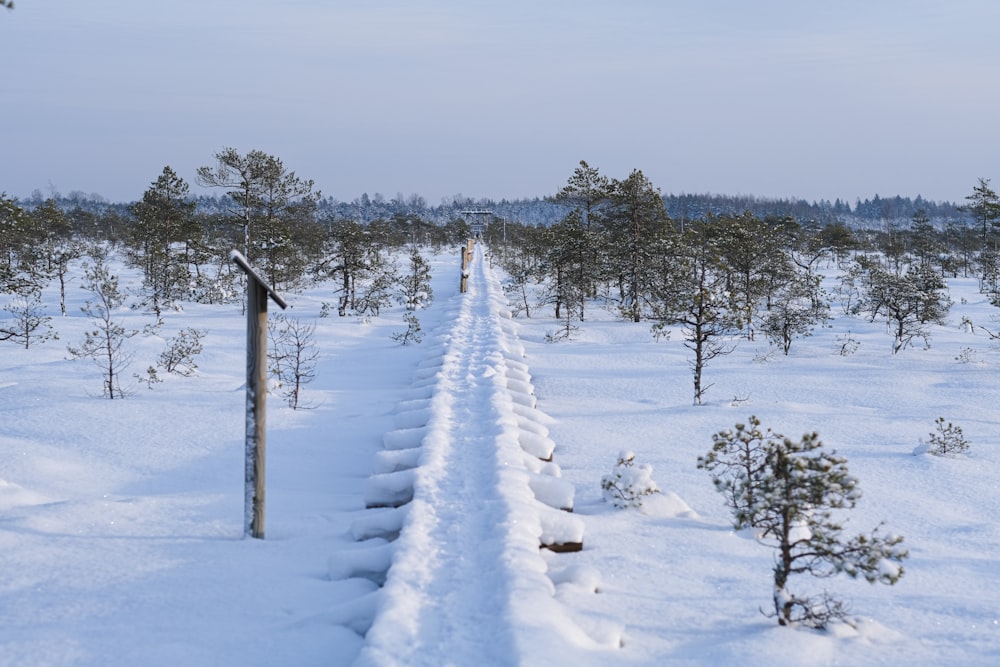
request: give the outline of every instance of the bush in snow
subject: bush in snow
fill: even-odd
[[[562,319],[562,323],[558,329],[546,333],[544,339],[546,343],[552,343],[571,340],[579,331],[579,327],[574,324],[574,318],[568,314],[573,310],[567,308],[567,316]]]
[[[268,371],[277,381],[283,396],[292,409],[300,408],[301,391],[305,385],[310,383],[315,379],[317,362],[320,356],[315,340],[315,325],[279,314],[269,319],[267,324],[270,344],[268,352]]]
[[[652,467],[646,464],[635,466],[635,454],[630,451],[621,451],[614,468],[611,473],[602,477],[601,483],[604,500],[621,509],[642,505],[645,496],[661,492],[652,478]]]
[[[132,362],[135,354],[125,345],[139,331],[127,329],[114,319],[115,312],[125,304],[126,294],[119,284],[118,276],[112,274],[105,265],[102,256],[97,256],[91,266],[86,269],[83,288],[91,292],[91,296],[81,308],[90,320],[92,328],[84,332],[84,342],[78,347],[68,346],[68,352],[75,358],[89,358],[101,369],[103,376],[103,393],[108,399],[120,398],[128,394],[119,383],[121,374]]]
[[[167,345],[161,353],[155,365],[150,365],[147,369],[145,375],[135,374],[136,379],[146,383],[148,388],[163,381],[159,374],[159,370],[189,378],[196,372],[197,366],[194,358],[202,352],[201,339],[207,334],[206,330],[189,327],[180,331],[176,337],[167,340]],[[145,333],[154,334],[159,325],[147,327]]]
[[[937,431],[930,433],[930,439],[925,448],[918,448],[917,454],[925,451],[938,456],[952,456],[965,453],[969,450],[970,442],[965,437],[961,427],[945,421],[944,417],[939,417],[935,422]]]
[[[837,335],[836,340],[838,351],[841,356],[851,356],[856,353],[861,344],[860,342],[852,337],[849,331],[846,335]]]
[[[843,604],[826,593],[816,597],[798,596],[788,591],[787,584],[793,574],[807,574],[825,579],[842,572],[852,577],[862,576],[870,583],[895,584],[904,573],[900,563],[909,553],[900,546],[904,538],[893,535],[880,535],[877,527],[873,532],[844,539],[842,525],[833,518],[833,510],[853,508],[861,495],[856,479],[848,473],[845,459],[823,449],[816,433],[806,434],[798,442],[770,432],[766,436],[760,432],[757,417],[750,417],[751,429],[738,424],[735,431],[723,431],[714,436],[715,444],[708,456],[699,459],[699,466],[718,473],[712,479],[733,510],[736,527],[754,527],[759,542],[775,550],[773,611],[780,625],[799,624],[821,629],[836,619],[851,623]]]
[[[223,267],[228,267],[228,261],[220,263],[220,267],[216,269],[214,273],[202,273],[193,277],[188,286],[188,298],[194,302],[206,304],[221,304],[238,302],[245,294],[245,289],[241,287],[239,283],[240,277],[239,272],[226,272]]]
[[[422,341],[421,327],[419,320],[412,312],[403,313],[403,320],[408,325],[405,331],[393,333],[391,337],[395,341],[400,342],[403,346],[410,342],[419,343]]]
[[[44,313],[41,300],[41,288],[29,283],[16,290],[10,303],[1,309],[11,314],[12,318],[0,320],[0,341],[7,340],[23,343],[24,349],[29,349],[32,342],[41,342],[58,337],[54,332],[50,324],[52,318]]]
[[[201,341],[206,334],[206,330],[189,327],[179,331],[177,336],[167,341],[167,345],[158,358],[157,366],[171,373],[187,377],[193,375],[197,368],[194,358],[201,353],[203,349]]]
[[[964,347],[955,358],[955,360],[961,363],[976,363],[976,351],[970,347]]]

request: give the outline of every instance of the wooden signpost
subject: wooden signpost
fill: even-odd
[[[244,534],[258,539],[264,539],[265,493],[266,413],[267,377],[267,304],[269,296],[281,309],[287,309],[287,304],[250,266],[245,256],[234,249],[229,257],[243,270],[247,277],[247,354],[245,458],[245,497]]]
[[[467,290],[467,283],[469,275],[468,269],[472,260],[474,244],[474,239],[469,239],[466,244],[466,245],[461,248],[461,268],[460,293],[465,293]]]
[[[465,246],[460,247],[461,255],[461,265],[460,288],[460,293],[465,293],[467,290],[467,283],[469,275],[468,272],[468,266],[470,259],[471,259]]]

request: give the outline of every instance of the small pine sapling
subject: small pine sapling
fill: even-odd
[[[407,330],[400,332],[396,332],[391,335],[393,340],[405,345],[411,342],[418,343],[422,342],[422,334],[419,319],[411,312],[407,312],[403,314],[403,319],[407,326]]]
[[[917,453],[927,452],[937,456],[949,457],[967,453],[971,443],[964,435],[961,427],[950,422],[946,422],[944,417],[940,417],[935,421],[936,429],[931,435],[926,447],[918,447]]]
[[[203,351],[201,341],[207,331],[188,327],[178,332],[177,336],[167,341],[167,345],[159,357],[157,365],[165,371],[185,377],[193,375],[197,369],[197,365],[193,359]]]
[[[630,451],[621,451],[618,456],[615,466],[611,473],[602,477],[601,485],[605,502],[610,502],[615,508],[624,509],[630,507],[642,507],[645,496],[661,492],[652,477],[652,468],[647,464],[635,466],[635,454]]]
[[[158,368],[154,365],[150,365],[147,369],[145,375],[134,374],[135,379],[146,384],[148,389],[152,389],[154,385],[163,382],[163,378],[159,376]]]
[[[977,363],[976,351],[970,347],[964,347],[954,359],[960,363]]]
[[[362,316],[369,315],[377,317],[383,308],[388,307],[393,298],[395,287],[399,281],[396,264],[384,260],[372,266],[370,280],[363,285],[354,299],[354,310],[356,314]]]
[[[861,344],[860,341],[853,338],[849,330],[845,335],[836,335],[836,342],[840,356],[851,356],[857,352]]]
[[[573,317],[568,315],[562,319],[561,324],[559,328],[553,331],[545,333],[545,342],[550,343],[572,340],[575,335],[579,332],[579,327],[575,325]],[[573,309],[567,309],[568,313]]]
[[[529,287],[536,270],[528,258],[522,252],[510,252],[504,254],[502,265],[508,277],[503,285],[503,289],[508,298],[513,317],[517,317],[523,313],[525,317],[531,319],[531,304],[529,298]]]
[[[135,374],[136,379],[145,383],[150,390],[156,384],[163,382],[163,378],[159,374],[159,370],[164,370],[169,373],[187,377],[193,376],[197,368],[194,358],[202,352],[201,340],[207,332],[189,327],[180,331],[177,336],[167,341],[167,345],[160,355],[156,364],[148,367],[145,375]],[[152,333],[160,324],[156,324],[148,333]]]

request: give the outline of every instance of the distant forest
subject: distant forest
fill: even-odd
[[[969,220],[969,215],[953,203],[898,196],[857,200],[853,206],[843,200],[811,202],[801,199],[763,198],[746,195],[690,194],[668,194],[663,197],[668,215],[675,220],[699,220],[709,215],[732,215],[748,212],[761,219],[791,217],[801,223],[812,222],[823,224],[839,222],[855,228],[876,228],[888,221],[905,227],[919,210],[923,210],[934,226],[941,227],[948,222]],[[419,195],[386,197],[379,193],[369,196],[366,192],[349,203],[325,196],[317,201],[319,217],[351,220],[362,223],[401,218],[418,218],[431,223],[442,224],[467,217],[465,212],[472,210],[489,210],[495,220],[501,219],[532,226],[547,226],[560,222],[574,207],[553,197],[493,200],[486,198],[477,199],[458,195],[446,198],[439,205],[430,205]],[[134,202],[109,202],[99,195],[72,191],[67,197],[58,194],[47,196],[36,190],[31,197],[17,202],[24,208],[33,208],[51,196],[62,210],[80,209],[97,215],[111,210],[125,215]],[[223,194],[209,196],[201,195],[193,198],[200,214],[225,214],[231,210],[231,200]]]

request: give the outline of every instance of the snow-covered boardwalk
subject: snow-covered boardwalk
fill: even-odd
[[[382,587],[369,595],[371,626],[356,628],[367,636],[359,661],[363,665],[479,665],[485,653],[492,665],[549,664],[571,646],[583,651],[601,648],[569,621],[555,598],[546,559],[566,557],[539,547],[572,548],[583,540],[583,522],[572,514],[573,487],[559,478],[559,467],[549,461],[554,445],[547,435],[546,416],[536,410],[528,370],[501,291],[478,246],[472,259],[468,293],[454,297],[445,330],[439,333],[415,378],[412,398],[399,406],[395,430],[388,433],[366,493],[369,508],[353,529],[362,547],[344,556],[343,576],[357,576],[364,571]],[[552,646],[552,654],[539,655],[538,646]]]

